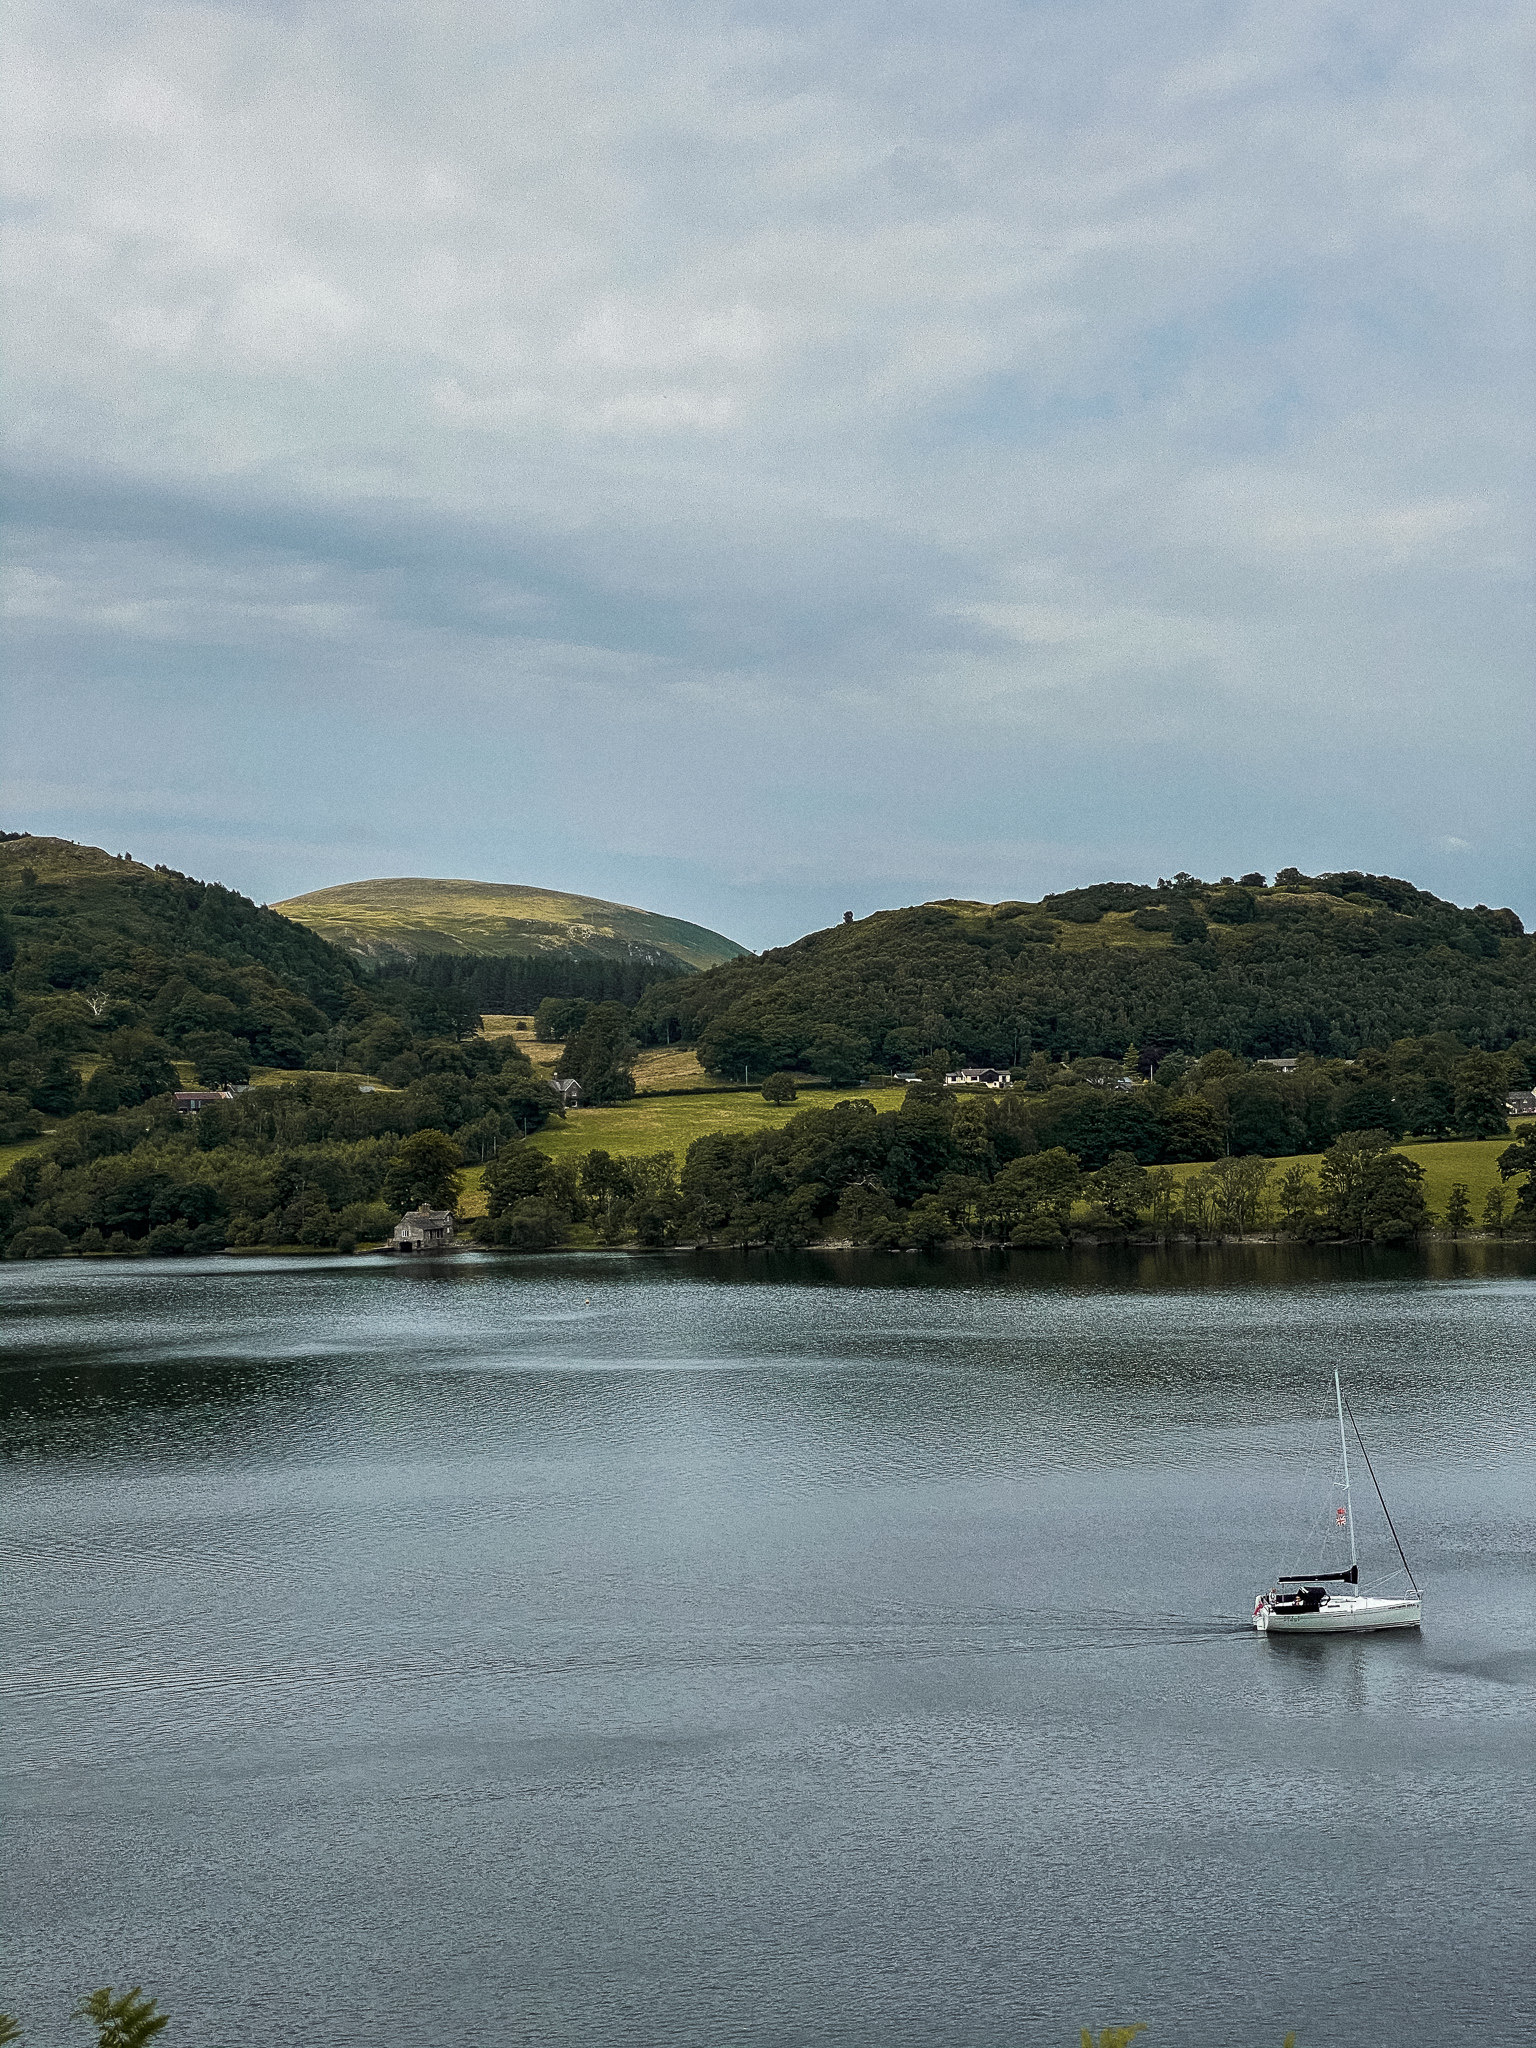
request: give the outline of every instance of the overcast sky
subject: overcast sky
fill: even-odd
[[[13,0],[8,35],[9,730],[4,822],[162,860],[265,899],[392,873],[521,880],[635,902],[771,945],[839,915],[942,895],[1021,898],[1094,879],[1359,865],[1536,917],[1532,870],[1530,13],[1514,0],[906,5],[446,0],[209,4]]]

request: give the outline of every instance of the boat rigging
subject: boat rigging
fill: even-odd
[[[1345,1633],[1421,1627],[1422,1599],[1351,1408],[1349,1420],[1413,1593],[1408,1596],[1369,1595],[1359,1592],[1360,1577],[1345,1422],[1346,1405],[1337,1368],[1334,1373],[1345,1505],[1337,1510],[1339,1526],[1347,1528],[1350,1559],[1348,1569],[1281,1574],[1272,1589],[1257,1596],[1253,1611],[1253,1626],[1262,1633]],[[1333,1592],[1333,1585],[1346,1585],[1350,1591]]]

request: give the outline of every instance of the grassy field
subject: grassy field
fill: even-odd
[[[638,1056],[634,1070],[637,1092],[641,1094],[660,1091],[721,1089],[722,1082],[705,1072],[691,1048],[680,1046],[646,1048]]]
[[[498,1040],[510,1037],[536,1067],[554,1072],[563,1054],[563,1045],[556,1043],[541,1042],[534,1036],[530,1018],[488,1014],[481,1017],[482,1034],[489,1039]]]
[[[38,1136],[0,1145],[0,1178],[10,1171],[20,1160],[33,1153],[46,1148],[51,1141],[53,1132],[49,1131]]]
[[[639,1054],[633,1070],[638,1094],[684,1090],[721,1090],[723,1083],[703,1070],[692,1048],[677,1046],[644,1048]],[[562,1045],[540,1042],[528,1027],[530,1019],[486,1014],[481,1020],[484,1035],[493,1039],[511,1037],[535,1065],[554,1072],[564,1054]]]
[[[1513,1141],[1511,1136],[1479,1141],[1456,1140],[1434,1143],[1410,1143],[1397,1148],[1425,1168],[1425,1197],[1436,1217],[1442,1216],[1454,1182],[1466,1183],[1474,1218],[1480,1220],[1484,1200],[1492,1189],[1511,1186],[1501,1180],[1497,1166],[1498,1155]],[[1281,1158],[1272,1162],[1276,1176],[1299,1164],[1315,1174],[1321,1162],[1321,1154]],[[1180,1180],[1207,1170],[1207,1164],[1179,1164],[1170,1169]]]
[[[551,952],[589,958],[670,958],[699,970],[736,957],[745,949],[722,935],[688,922],[625,905],[526,885],[420,878],[389,878],[335,886],[270,906],[352,954],[371,959],[426,953],[454,953],[528,957]]]
[[[880,1111],[898,1108],[906,1091],[899,1087],[883,1089],[819,1090],[803,1093],[795,1103],[777,1106],[766,1103],[757,1092],[642,1098],[615,1107],[577,1109],[534,1135],[529,1142],[556,1158],[602,1148],[619,1157],[671,1150],[681,1162],[689,1144],[697,1138],[718,1131],[745,1132],[780,1126],[803,1109],[830,1107],[841,1100],[864,1100]]]

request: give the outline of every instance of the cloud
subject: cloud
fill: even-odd
[[[1513,744],[1528,714],[1527,25],[1511,0],[1276,9],[1231,0],[1181,16],[1129,1],[964,10],[24,3],[11,17],[9,633],[23,701],[13,727],[34,781],[99,722],[103,805],[112,761],[187,760],[213,805],[255,802],[295,848],[333,843],[315,830],[310,760],[346,745],[366,783],[337,833],[355,847],[367,808],[453,813],[457,865],[582,863],[544,878],[633,898],[639,847],[686,848],[690,888],[734,862],[762,937],[804,914],[811,874],[972,894],[972,867],[1194,865],[1212,790],[1234,805],[1217,871],[1299,860],[1308,836],[1355,835],[1347,864],[1409,868],[1431,882],[1451,851],[1420,820],[1475,801],[1523,816]],[[1528,855],[1520,824],[1454,867],[1510,895]],[[518,792],[524,844],[462,816],[464,782]],[[421,706],[409,745],[375,741],[373,722]],[[217,713],[219,746],[186,754],[186,733]]]

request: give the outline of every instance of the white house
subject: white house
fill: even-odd
[[[995,1090],[1011,1086],[1011,1077],[1007,1070],[986,1067],[965,1067],[945,1074],[945,1087],[959,1087],[982,1086]]]

